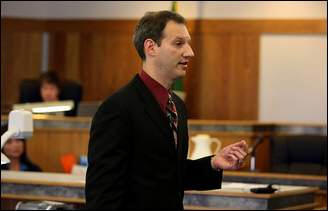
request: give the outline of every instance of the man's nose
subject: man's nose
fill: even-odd
[[[189,57],[187,58],[192,57],[194,56],[194,53],[190,45],[188,44],[186,48],[186,51],[185,51],[183,56],[185,57]]]

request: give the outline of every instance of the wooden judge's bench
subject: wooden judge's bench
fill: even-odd
[[[251,147],[259,137],[263,137],[263,142],[259,145],[256,151],[256,172],[250,172],[250,162],[248,158],[244,166],[240,171],[224,172],[224,182],[233,183],[266,184],[275,184],[289,186],[304,186],[311,189],[293,189],[293,193],[299,191],[309,193],[312,191],[314,197],[314,201],[308,200],[308,209],[312,206],[318,207],[327,205],[326,199],[327,181],[326,176],[303,175],[294,175],[274,173],[270,172],[271,162],[270,138],[279,135],[321,135],[326,136],[327,132],[327,125],[300,123],[266,122],[248,121],[234,121],[188,120],[190,137],[200,134],[206,134],[219,139],[222,145],[221,148],[242,139],[246,140]],[[59,159],[64,155],[71,153],[78,159],[80,156],[87,155],[89,136],[89,129],[91,125],[91,118],[87,117],[68,117],[41,115],[34,115],[34,130],[33,137],[27,141],[27,152],[30,159],[41,167],[45,171],[36,177],[49,174],[65,175]],[[14,194],[16,192],[7,193],[2,191],[1,196],[2,202],[4,199],[17,200],[34,200],[41,199],[62,201],[68,197],[62,196],[53,198],[28,195],[21,196],[21,193]],[[10,173],[6,173],[5,180],[1,171],[1,189],[8,188],[8,184],[15,186],[24,184],[37,183],[38,180],[23,180]],[[185,198],[187,207],[191,209],[203,208],[204,205],[209,208],[212,206],[202,204],[192,204],[193,200],[187,198],[189,194],[198,194],[198,197],[205,196],[194,192],[187,192]],[[84,203],[84,196],[79,195],[78,200],[72,201],[72,203]],[[189,155],[193,153],[194,148],[194,144],[191,140],[189,143]],[[207,192],[218,196],[229,197],[220,191],[218,192]],[[1,118],[1,124],[7,123],[9,117],[4,115]],[[214,143],[211,147],[213,154],[215,147]],[[294,204],[286,207],[296,207],[299,205]],[[80,183],[78,186],[83,189],[84,184]],[[225,207],[227,210],[234,207]],[[281,189],[285,191],[290,189],[285,189]],[[71,186],[68,182],[66,185]],[[56,180],[54,176],[52,180]]]
[[[63,172],[63,169],[59,161],[61,156],[72,152],[77,158],[82,155],[87,155],[89,136],[89,129],[91,125],[91,118],[87,117],[70,117],[46,115],[33,115],[34,123],[34,130],[33,137],[27,141],[27,152],[30,158],[42,168],[46,172]],[[300,134],[304,135],[313,134],[326,136],[327,132],[327,126],[320,124],[296,123],[267,122],[247,121],[227,121],[205,120],[188,120],[189,130],[189,137],[199,134],[206,134],[219,139],[222,144],[221,149],[225,146],[236,142],[242,139],[246,140],[249,146],[252,146],[259,136],[263,137],[263,141],[258,147],[256,151],[256,169],[260,172],[266,172],[270,171],[270,137],[281,135],[291,135]],[[194,144],[191,140],[189,143],[189,154],[193,153],[194,149]],[[8,116],[2,114],[1,119],[1,124],[5,124],[8,120]],[[243,171],[248,171],[250,167],[249,158],[244,165]],[[214,154],[215,144],[212,144],[212,151]]]

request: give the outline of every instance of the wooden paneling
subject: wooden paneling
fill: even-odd
[[[45,22],[46,30],[49,32],[69,32],[67,33],[76,32],[80,32],[78,33],[84,32],[103,33],[107,33],[128,34],[132,35],[133,32],[136,24],[138,20],[89,20],[85,19],[87,20],[46,20]]]
[[[48,69],[56,71],[61,80],[67,77],[65,77],[66,63],[70,61],[66,61],[66,53],[67,39],[67,34],[62,32],[57,32],[55,33],[49,33],[49,58]],[[73,56],[69,59],[74,60],[75,56]]]
[[[19,98],[19,83],[22,79],[27,78],[35,78],[39,76],[41,65],[42,43],[42,32],[23,32],[5,31],[1,30],[1,104],[11,108],[11,105],[18,102]]]
[[[192,86],[188,88],[187,104],[191,118],[202,119],[224,119],[257,120],[258,102],[258,57],[259,35],[255,34],[207,34],[202,36],[198,48],[202,49],[199,53],[202,61],[197,63],[196,73],[191,73],[197,78],[198,83],[194,82]],[[197,92],[195,98],[192,97],[193,91]],[[198,102],[197,109],[189,108],[194,106]],[[193,103],[189,103],[190,98]]]
[[[26,77],[37,77],[40,72],[42,32],[49,32],[50,41],[49,52],[49,69],[54,69],[60,73],[61,78],[76,80],[83,85],[83,100],[90,101],[103,100],[130,80],[132,76],[141,69],[141,62],[132,43],[132,36],[137,20],[42,20],[5,18],[1,20],[2,24],[1,29],[1,74],[2,78],[1,92],[2,108],[6,104],[10,105],[17,101],[19,80]],[[187,93],[186,103],[189,113],[189,118],[200,119],[249,120],[254,120],[258,119],[259,40],[262,33],[295,34],[326,34],[326,20],[188,20],[187,25],[192,37],[192,46],[195,52],[195,57],[192,61],[187,76],[184,80]]]
[[[316,202],[320,205],[317,207],[327,207],[327,190],[318,190],[316,193],[315,198],[315,202]],[[328,208],[324,209],[327,210],[327,209]]]
[[[141,70],[141,63],[138,58],[131,41],[131,34],[105,33],[82,33],[81,37],[80,54],[80,71],[81,79],[83,82],[85,92],[84,95],[84,100],[90,101],[93,100],[102,100],[127,83],[135,74]]]
[[[204,19],[202,20],[188,20],[187,23],[188,28],[191,33],[197,31],[201,33],[276,33],[280,34],[293,33],[298,34],[302,33],[317,34],[324,34],[327,32],[326,21],[325,19],[296,19],[258,20],[234,20],[230,19],[220,20],[208,20]],[[101,32],[132,33],[137,22],[137,20],[92,20],[88,19],[70,20],[43,20],[24,18],[1,18],[1,27],[7,30],[14,31],[33,31],[44,32],[42,31],[53,32],[93,32],[97,33]]]
[[[56,32],[54,33],[50,32],[51,41],[50,50],[50,60],[49,69],[55,69],[64,78],[74,80],[82,83],[84,91],[83,100],[89,101],[96,100],[103,100],[109,95],[127,83],[141,68],[141,63],[138,58],[137,54],[131,41],[131,34],[127,34],[103,32],[99,33],[89,32],[75,33],[77,32],[68,33]]]
[[[35,129],[33,136],[27,143],[27,153],[31,160],[37,164],[41,167],[43,171],[48,172],[64,172],[60,162],[60,157],[66,154],[71,153],[78,159],[80,155],[87,155],[89,136],[89,130],[77,129],[72,130],[70,129]]]
[[[81,83],[82,82],[81,77],[81,71],[80,73],[82,62],[80,62],[80,45],[81,41],[80,37],[81,37],[80,33],[75,32],[67,34],[66,42],[68,45],[66,49],[65,60],[65,65],[66,63],[65,70],[65,74],[63,74],[65,78],[69,78],[76,81]]]
[[[77,158],[82,155],[87,155],[89,136],[89,131],[82,129],[48,129],[35,129],[33,136],[27,143],[27,153],[31,160],[36,163],[46,172],[64,172],[60,162],[60,157],[71,152]],[[249,146],[253,145],[255,140],[256,134],[252,132],[242,132],[238,133],[234,132],[192,131],[190,131],[190,138],[195,135],[200,133],[204,133],[208,134],[212,137],[218,138],[222,144],[221,149],[228,145],[243,139],[247,142]],[[256,167],[262,171],[268,171],[270,163],[269,162],[270,158],[269,151],[269,143],[266,139],[259,147],[256,156],[262,158],[257,160]],[[189,139],[189,157],[194,150],[194,143]],[[249,162],[249,158],[247,158],[242,170],[249,170],[250,163]],[[215,153],[216,144],[212,144],[211,147],[212,153]]]
[[[87,154],[89,137],[89,129],[92,118],[87,117],[70,117],[46,115],[33,115],[34,122],[37,126],[31,139],[27,141],[27,150],[29,157],[46,171],[55,172],[62,172],[63,170],[60,164],[60,156],[68,153],[72,153],[77,157]],[[243,121],[202,120],[188,120],[189,134],[190,139],[195,135],[200,134],[207,134],[220,140],[222,144],[221,148],[243,139],[248,143],[249,147],[253,146],[256,138],[263,135],[264,141],[258,147],[256,151],[256,167],[259,171],[264,172],[269,171],[271,157],[270,152],[270,147],[269,138],[272,136],[294,134],[296,130],[296,134],[308,133],[315,131],[319,134],[323,134],[326,125],[322,124],[299,123],[273,122]],[[189,140],[189,156],[194,150],[194,143]],[[249,157],[248,157],[243,170],[249,170]],[[2,121],[7,122],[9,116],[1,116]],[[211,145],[212,153],[215,153],[215,145]],[[291,175],[294,179],[296,175]],[[285,129],[278,129],[280,127]]]
[[[29,19],[25,18],[1,18],[1,31],[12,32],[42,32],[47,31],[46,28],[46,20]]]
[[[223,20],[199,20],[189,21],[188,27],[191,32],[198,31],[203,34],[216,33],[260,33],[283,34],[326,34],[327,32],[326,20],[318,19],[306,20],[302,19],[294,20],[289,19],[271,20],[232,20],[227,19]]]

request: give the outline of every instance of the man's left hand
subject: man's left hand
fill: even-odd
[[[243,140],[236,143],[229,145],[225,147],[221,150],[217,152],[217,153],[212,159],[211,163],[213,168],[215,169],[232,170],[240,169],[247,155],[248,150],[248,146],[245,140]]]

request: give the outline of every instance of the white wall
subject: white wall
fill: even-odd
[[[327,37],[323,35],[322,36],[316,35],[264,35],[261,37],[260,50],[260,84],[259,88],[260,92],[259,97],[260,104],[259,119],[265,121],[284,121],[309,122],[327,123]]]
[[[216,18],[225,19],[292,19],[298,19],[302,18],[306,19],[310,19],[327,18],[327,2],[323,1],[319,2],[311,1],[224,1],[220,2],[210,1],[209,2],[205,1],[206,2],[201,2],[201,17],[208,19]]]
[[[112,19],[133,19],[141,17],[146,11],[155,10],[169,10],[171,7],[171,1],[81,1],[1,1],[1,15],[9,17],[49,18],[79,18]],[[179,12],[187,18],[192,19],[196,18],[233,19],[239,18],[254,19],[295,19],[299,18],[310,19],[327,18],[327,2],[325,1],[244,1],[222,1],[218,2],[196,1],[178,1]]]

